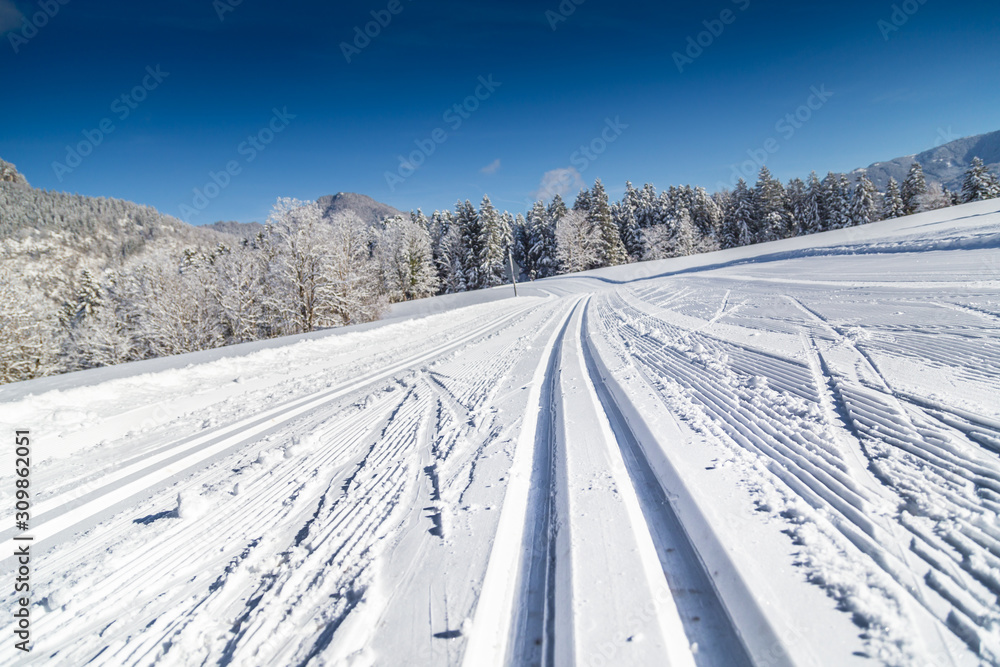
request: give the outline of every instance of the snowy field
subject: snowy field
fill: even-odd
[[[10,614],[2,619],[0,663],[43,665],[760,665],[1000,665],[1000,203],[996,200],[772,244],[552,279],[522,287],[521,297],[496,300],[500,291],[405,305],[379,326],[276,341],[0,387],[0,421],[12,442],[15,427],[32,435],[32,653],[16,655]],[[1,538],[13,554],[14,447],[5,445],[0,470]],[[6,557],[3,605],[13,610],[13,558]]]

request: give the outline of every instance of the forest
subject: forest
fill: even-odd
[[[262,230],[249,238],[194,228],[150,208],[129,203],[33,190],[9,163],[0,163],[0,232],[5,260],[0,265],[0,383],[379,320],[392,303],[496,286],[511,281],[511,265],[521,280],[535,280],[571,272],[714,251],[848,227],[1000,196],[1000,180],[975,158],[958,193],[927,182],[917,162],[901,184],[892,179],[881,193],[864,174],[854,179],[839,173],[781,182],[764,166],[752,187],[741,179],[733,190],[710,194],[702,187],[674,186],[660,192],[651,183],[638,188],[627,182],[622,199],[612,202],[601,180],[580,192],[571,206],[558,195],[517,215],[498,210],[486,195],[478,206],[467,200],[448,210],[389,217],[373,224],[348,211],[327,216],[316,203],[280,198]]]

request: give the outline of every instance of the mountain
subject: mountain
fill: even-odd
[[[880,191],[884,191],[890,176],[901,184],[915,160],[919,162],[923,168],[928,184],[935,183],[943,185],[952,191],[960,190],[965,174],[974,157],[979,157],[995,174],[1000,168],[1000,131],[969,137],[956,140],[917,154],[898,158],[885,162],[877,162],[866,168],[855,170],[851,175],[857,177],[865,173]]]
[[[149,254],[167,253],[179,256],[186,249],[207,251],[224,242],[231,242],[231,237],[214,230],[192,226],[176,218],[162,214],[153,208],[118,199],[89,197],[34,188],[8,163],[0,161],[0,273],[7,268],[28,287],[35,288],[57,303],[67,299],[76,289],[85,270],[95,274]]]
[[[352,211],[368,224],[373,225],[381,222],[384,218],[398,215],[402,216],[406,214],[390,206],[381,203],[365,195],[354,193],[342,193],[321,197],[317,201],[325,217],[329,218],[338,213],[348,211]]]

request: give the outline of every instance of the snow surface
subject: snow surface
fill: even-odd
[[[1000,202],[990,201],[772,244],[562,277],[510,288],[402,305],[386,323],[31,381],[0,388],[0,424],[32,431],[32,653],[13,650],[11,617],[3,617],[0,663],[60,665],[549,665],[1000,665]],[[0,464],[0,526],[13,526],[13,450],[5,446]],[[8,556],[1,569],[12,582],[14,561]],[[3,605],[14,608],[12,586],[6,586]],[[12,527],[0,533],[12,554]]]

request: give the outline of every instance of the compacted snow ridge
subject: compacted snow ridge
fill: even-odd
[[[1000,665],[1000,205],[992,201],[759,246],[572,275],[523,285],[519,299],[495,289],[473,299],[409,306],[381,325],[0,387],[0,423],[32,431],[32,653],[21,656],[5,644],[0,663],[42,665],[690,665]],[[1,537],[13,545],[13,454],[5,447],[0,477]],[[13,636],[9,615],[0,632]]]

